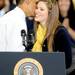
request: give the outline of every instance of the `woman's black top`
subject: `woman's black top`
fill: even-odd
[[[63,26],[59,26],[56,30],[54,36],[53,49],[56,53],[57,51],[60,52],[64,52],[65,54],[65,58],[66,68],[69,68],[71,66],[72,60],[72,56],[71,43],[70,37],[65,27]]]

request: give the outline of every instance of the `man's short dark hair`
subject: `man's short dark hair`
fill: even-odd
[[[23,2],[25,0],[16,0],[16,3],[17,5]]]
[[[20,1],[21,0],[16,0],[16,4],[18,5]]]

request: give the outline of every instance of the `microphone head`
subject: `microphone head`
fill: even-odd
[[[26,34],[26,33],[24,29],[22,30],[21,31],[21,36],[24,36],[25,38]]]

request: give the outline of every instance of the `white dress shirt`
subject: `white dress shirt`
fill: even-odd
[[[17,7],[15,9],[9,12],[3,16],[0,20],[0,51],[4,52],[2,51],[7,52],[23,52],[24,50],[24,46],[22,44],[21,30],[24,29],[26,32],[27,34],[27,28],[25,20],[25,14],[22,10],[21,8]]]

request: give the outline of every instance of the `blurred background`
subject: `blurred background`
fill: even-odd
[[[0,0],[0,17],[4,15],[6,13],[15,8],[19,0]],[[74,5],[74,9],[75,7],[75,0],[72,0]]]

